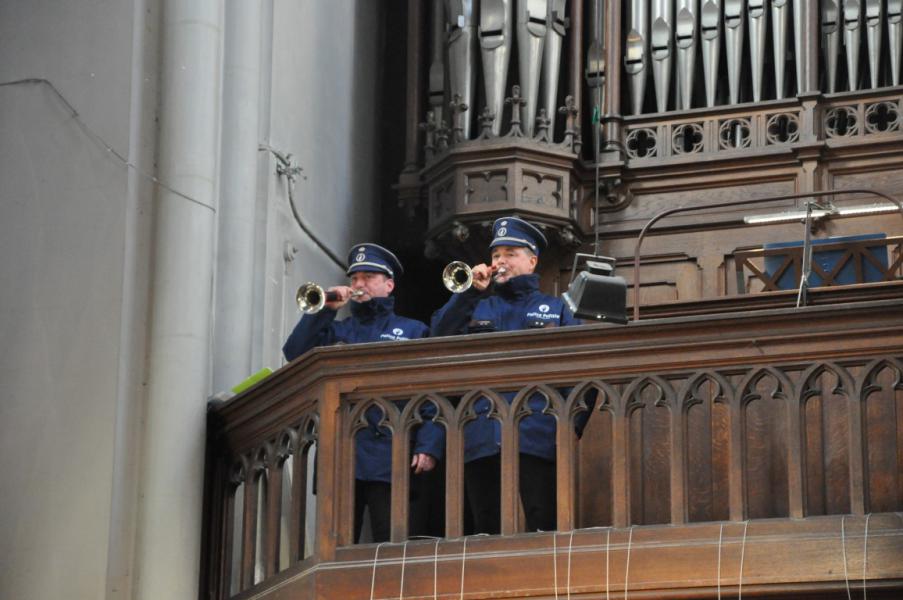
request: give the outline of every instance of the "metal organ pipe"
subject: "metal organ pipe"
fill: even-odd
[[[473,10],[474,0],[446,0],[447,11],[446,16],[449,29],[447,41],[450,91],[450,98],[454,99],[455,95],[460,95],[461,99],[468,107],[468,111],[462,119],[462,135],[465,140],[470,138],[470,120],[469,115],[473,109],[475,72],[474,63],[476,32]],[[454,122],[448,125],[454,127]]]
[[[539,80],[542,64],[543,49],[548,27],[548,12],[549,8],[547,0],[519,0],[517,11],[517,38],[518,44],[520,84],[522,95],[526,100],[524,121],[522,125],[524,132],[528,137],[532,138],[537,110],[537,103],[539,92]]]
[[[428,102],[437,124],[441,123],[444,117],[445,97],[445,80],[446,76],[444,60],[445,48],[444,44],[446,23],[445,8],[445,0],[433,0],[432,6],[431,23],[432,38],[431,43],[431,60],[428,79],[429,91]]]
[[[486,99],[487,106],[495,117],[491,129],[495,136],[500,135],[505,96],[505,91],[512,44],[512,0],[482,0],[480,8],[480,25],[479,32]]]
[[[646,47],[648,36],[648,14],[647,0],[630,0],[628,8],[628,18],[629,28],[626,40],[624,55],[625,69],[630,78],[631,104],[633,114],[641,114],[645,92],[648,58]]]
[[[651,45],[651,54],[653,70],[653,80],[656,93],[657,106],[658,112],[666,112],[668,103],[671,78],[673,6],[672,0],[653,0],[652,8]]]
[[[547,115],[550,120],[549,129],[550,139],[554,139],[554,132],[555,116],[557,108],[556,104],[562,48],[565,34],[565,22],[566,0],[549,0],[549,6],[548,21],[542,67],[543,95],[543,107],[547,110]]]
[[[858,89],[859,72],[858,68],[859,62],[859,50],[861,31],[861,5],[860,0],[844,0],[842,14],[843,34],[848,70],[849,89],[853,91]]]
[[[675,40],[677,59],[677,92],[676,97],[678,109],[689,109],[692,105],[692,98],[695,76],[695,58],[698,35],[699,21],[699,0],[677,0],[677,13],[675,27]]]
[[[884,19],[883,10],[883,4],[882,0],[866,0],[866,9],[865,16],[866,32],[868,43],[868,58],[870,70],[870,77],[871,87],[875,88],[879,87],[879,69],[882,38],[882,31]]]
[[[751,68],[753,101],[759,102],[762,96],[766,35],[768,11],[766,11],[765,0],[748,0],[748,5],[750,60]]]
[[[903,52],[903,0],[888,0],[888,13],[887,17],[888,25],[888,42],[890,53],[891,79],[891,85],[896,86],[900,85],[901,50]]]
[[[740,77],[744,31],[745,11],[745,0],[724,0],[724,19],[729,92],[729,103],[736,105],[739,101]]]
[[[839,0],[821,0],[821,24],[823,39],[823,46],[825,50],[825,58],[827,85],[827,93],[834,93],[837,88],[836,84],[840,34],[840,11]]]
[[[719,65],[721,32],[722,28],[720,0],[704,0],[700,14],[703,65],[705,81],[706,105],[712,108],[715,104]]]

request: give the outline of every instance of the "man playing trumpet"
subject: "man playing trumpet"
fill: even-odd
[[[471,268],[472,286],[454,295],[432,316],[431,329],[432,336],[492,331],[506,331],[580,324],[561,299],[539,292],[539,276],[535,272],[539,254],[547,245],[546,238],[538,228],[516,217],[504,217],[496,220],[493,226],[493,238],[490,244],[491,264],[481,264]],[[532,413],[522,417],[519,425],[520,491],[528,531],[556,529],[555,418],[542,412],[547,400],[540,394],[535,394],[527,401]],[[488,418],[491,402],[484,396],[473,405],[478,417],[464,426],[464,471],[466,499],[472,514],[476,533],[500,533],[500,454],[501,434],[499,421]],[[584,413],[575,420],[579,434],[589,414]],[[502,395],[510,402],[516,394],[509,392]]]
[[[353,246],[349,252],[347,274],[350,278],[350,285],[333,287],[326,291],[324,309],[303,316],[282,348],[285,358],[291,361],[314,347],[345,343],[357,343],[424,338],[430,334],[425,323],[394,314],[393,292],[396,278],[403,273],[402,265],[392,252],[376,244],[365,243]],[[355,440],[355,540],[359,540],[364,508],[369,507],[374,542],[389,540],[390,521],[392,433],[388,428],[378,426],[383,416],[380,409],[372,405],[365,414],[369,426],[357,433]],[[432,470],[444,452],[444,433],[439,425],[425,419],[415,434],[412,465],[415,475]],[[351,317],[336,321],[337,311],[350,302]]]

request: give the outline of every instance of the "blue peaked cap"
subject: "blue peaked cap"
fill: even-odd
[[[387,249],[374,243],[362,243],[354,246],[349,250],[347,261],[349,266],[346,272],[349,276],[356,272],[374,272],[383,273],[394,279],[403,274],[403,268],[397,257]]]
[[[547,247],[547,241],[543,233],[535,226],[517,217],[501,217],[494,222],[492,231],[493,237],[489,247],[504,246],[524,247],[529,248],[536,256]]]

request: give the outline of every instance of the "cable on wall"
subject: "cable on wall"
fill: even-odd
[[[289,204],[294,220],[300,228],[331,261],[339,267],[343,272],[347,269],[347,265],[324,242],[319,239],[312,229],[301,216],[295,203],[293,191],[296,179],[300,176],[306,180],[306,176],[300,175],[303,168],[293,162],[292,153],[284,153],[266,144],[261,143],[258,147],[259,151],[271,153],[277,159],[276,171],[277,175],[286,177]]]
[[[215,207],[180,191],[133,163],[86,124],[77,110],[50,80],[43,78],[24,78],[0,83],[0,87],[35,85],[46,85],[64,105],[79,128],[85,135],[105,149],[115,160],[145,179],[183,199],[203,207],[215,213],[218,212]],[[289,203],[295,220],[299,226],[322,251],[343,271],[347,268],[343,261],[319,239],[301,217],[294,202],[293,192],[294,180],[300,174],[301,168],[291,162],[291,154],[284,154],[262,143],[259,148],[260,151],[269,151],[278,159],[277,174],[287,176]]]
[[[155,176],[144,171],[139,167],[131,162],[123,155],[115,149],[85,123],[76,109],[56,87],[51,81],[43,78],[26,78],[19,80],[0,82],[0,87],[37,84],[49,87],[70,112],[73,119],[82,131],[86,135],[96,143],[100,144],[114,159],[134,171],[141,176],[168,191],[188,201],[210,210],[216,214],[216,208],[175,189]]]

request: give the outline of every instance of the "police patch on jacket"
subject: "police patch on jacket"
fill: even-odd
[[[557,321],[561,317],[560,313],[551,312],[551,307],[547,304],[541,304],[530,312],[527,312],[525,316],[528,321],[532,319],[537,319],[542,321],[553,320]]]
[[[399,327],[395,327],[389,332],[385,332],[380,335],[380,340],[393,340],[397,341],[404,340],[409,340],[410,338],[405,336],[405,333],[403,329]]]

